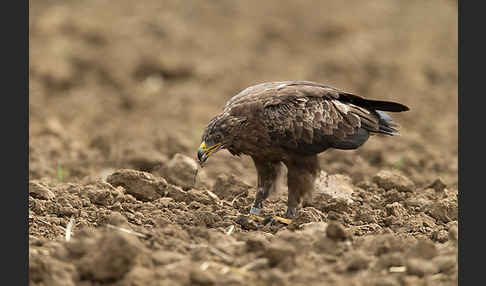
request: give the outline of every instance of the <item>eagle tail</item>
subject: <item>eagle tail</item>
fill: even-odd
[[[408,111],[409,109],[408,107],[402,104],[394,102],[368,99],[362,97],[347,93],[340,93],[340,98],[353,104],[364,107],[369,109],[393,112],[399,112]]]
[[[378,124],[378,131],[377,133],[389,135],[393,136],[400,135],[399,132],[398,126],[385,112],[376,110],[379,119]]]
[[[378,118],[378,130],[375,128],[371,129],[373,130],[367,129],[371,132],[376,134],[395,135],[399,135],[399,131],[398,126],[384,111],[391,112],[401,112],[410,110],[408,107],[402,104],[394,102],[368,99],[362,97],[347,93],[340,93],[340,99],[344,101],[364,108],[370,111],[375,114]]]

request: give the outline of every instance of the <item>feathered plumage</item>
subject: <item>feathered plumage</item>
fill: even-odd
[[[406,111],[410,109],[400,103],[367,99],[359,96],[343,92],[333,87],[309,81],[285,81],[264,83],[249,87],[227,101],[222,112],[212,119],[203,133],[201,146],[198,151],[198,157],[201,164],[211,155],[224,147],[234,155],[246,154],[252,157],[258,173],[257,196],[251,212],[258,215],[263,201],[275,187],[275,181],[282,162],[287,166],[289,194],[287,217],[293,217],[304,196],[312,191],[315,178],[319,170],[317,154],[331,148],[350,150],[357,148],[367,141],[370,135],[376,134],[393,135],[398,134],[398,125],[383,111],[396,112]]]

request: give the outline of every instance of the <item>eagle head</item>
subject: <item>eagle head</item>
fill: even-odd
[[[200,166],[212,155],[223,148],[227,148],[232,145],[233,140],[237,137],[238,130],[242,125],[243,120],[240,118],[232,116],[227,113],[221,113],[210,120],[203,133],[201,143],[198,149],[197,155]]]

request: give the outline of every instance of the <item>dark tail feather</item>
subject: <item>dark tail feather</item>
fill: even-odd
[[[395,136],[395,135],[399,135],[399,131],[398,126],[385,112],[381,111],[376,111],[378,115],[379,119],[378,125],[379,129],[378,133]]]
[[[366,100],[366,103],[370,105],[373,108],[377,110],[387,111],[392,112],[399,112],[408,111],[409,109],[408,107],[402,104],[393,102],[384,101],[370,100]]]
[[[378,110],[393,112],[399,112],[408,111],[409,109],[408,107],[402,104],[394,102],[375,100],[366,99],[362,97],[347,93],[340,93],[340,97],[344,100],[357,105],[360,106],[371,109]]]

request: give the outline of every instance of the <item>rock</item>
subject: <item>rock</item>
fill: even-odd
[[[401,192],[412,192],[415,187],[414,183],[408,178],[401,174],[399,171],[395,170],[391,171],[387,170],[382,170],[372,178],[373,182],[377,184],[380,187],[388,191],[388,190],[395,189]]]
[[[434,218],[443,222],[447,223],[458,219],[458,205],[457,198],[449,197],[450,198],[445,198],[433,203],[427,213]]]
[[[268,259],[270,267],[283,266],[283,268],[287,269],[295,264],[296,249],[293,245],[287,242],[283,241],[273,241],[265,250],[263,256]]]
[[[99,237],[95,243],[96,247],[90,248],[86,254],[78,261],[76,261],[81,276],[94,280],[102,281],[111,280],[119,280],[135,266],[137,257],[141,254],[143,246],[140,243],[134,236],[117,231],[110,230],[105,232]]]
[[[438,268],[433,262],[418,258],[412,258],[407,261],[406,265],[407,269],[407,273],[411,275],[415,275],[421,277],[428,275],[431,275],[436,273],[440,270]]]
[[[33,198],[45,200],[51,200],[55,198],[55,197],[54,193],[40,183],[36,181],[29,181],[29,195],[33,197]]]
[[[443,230],[434,231],[432,235],[432,239],[438,242],[443,243],[449,240],[448,232],[446,230],[442,229]]]
[[[61,261],[47,255],[33,254],[29,254],[29,276],[30,282],[35,281],[39,283],[38,285],[67,286],[73,286],[78,285],[79,275],[74,265],[70,264],[71,263]]]
[[[422,240],[418,240],[416,244],[411,247],[408,253],[410,257],[422,258],[428,260],[432,259],[438,255],[438,251],[434,243],[428,240],[424,240],[420,239]]]
[[[196,186],[196,182],[204,180],[204,175],[201,169],[198,172],[198,167],[197,162],[193,159],[183,154],[177,153],[172,158],[163,169],[163,172],[169,183],[174,184],[183,188],[183,189],[187,189]],[[196,171],[197,173],[197,179],[196,176]]]
[[[235,197],[244,193],[248,193],[248,190],[252,188],[252,186],[248,185],[232,174],[230,175],[222,174],[217,177],[215,182],[212,188],[212,192],[214,193],[221,199],[230,201],[234,199]]]
[[[457,222],[454,224],[449,225],[449,231],[448,233],[449,239],[455,243],[459,242],[458,241],[458,227]]]
[[[164,196],[167,185],[168,185],[165,179],[160,177],[155,177],[154,175],[145,172],[127,169],[119,170],[107,177],[107,182],[116,187],[121,186],[125,188],[126,192],[132,195],[136,198],[143,201],[152,201],[161,197]]]
[[[166,188],[167,196],[168,196],[178,202],[185,202],[187,198],[187,192],[185,191],[181,188],[177,186],[168,184],[167,189]]]
[[[157,279],[154,277],[156,276],[155,272],[152,270],[143,266],[140,266],[136,265],[132,270],[123,277],[123,282],[118,285],[125,286],[144,286]]]
[[[311,237],[322,237],[326,236],[326,232],[328,224],[329,223],[323,222],[312,222],[301,225],[301,233],[304,235]]]
[[[216,284],[217,279],[216,279],[215,275],[211,272],[210,271],[201,269],[201,267],[196,265],[191,271],[190,274],[190,278],[191,284],[189,285],[196,285],[207,286]]]
[[[288,229],[293,230],[299,229],[302,225],[314,222],[323,222],[326,218],[324,214],[322,212],[315,208],[311,207],[306,207],[301,209],[300,209],[297,214],[292,220],[291,224],[289,224]]]
[[[437,192],[442,192],[446,188],[446,184],[439,178],[432,183],[432,184],[428,186],[428,188],[432,188]]]
[[[439,256],[435,257],[432,261],[433,264],[437,265],[439,272],[443,273],[447,273],[454,269],[458,264],[457,258],[456,255],[448,255],[446,256]]]
[[[128,221],[127,218],[120,213],[118,212],[114,212],[109,215],[108,215],[106,219],[109,224],[116,226],[121,226],[128,225]]]
[[[328,223],[328,225],[326,229],[326,236],[334,240],[341,241],[345,240],[349,238],[349,234],[348,233],[340,223],[333,221],[332,221]]]
[[[88,197],[92,203],[99,205],[108,206],[115,204],[115,200],[110,190],[104,189],[93,189],[88,191]]]
[[[394,234],[381,234],[376,236],[367,238],[365,243],[368,244],[371,252],[373,252],[376,256],[380,256],[388,253],[399,252],[403,252],[407,247],[410,242]]]
[[[353,190],[350,177],[338,174],[334,175],[327,175],[327,173],[322,170],[315,182],[314,193],[316,198],[320,195],[326,195],[331,197],[331,198],[343,200],[349,204],[353,202],[352,198]]]
[[[408,215],[408,214],[407,210],[403,207],[401,203],[395,202],[391,204],[389,204],[385,206],[387,215],[392,215],[401,220],[405,219]]]
[[[254,235],[249,237],[246,240],[246,250],[249,252],[257,252],[264,251],[269,243],[268,242],[263,236]]]
[[[405,263],[405,259],[402,253],[398,252],[392,252],[388,253],[385,253],[380,256],[378,260],[377,264],[379,268],[387,270],[391,267],[396,267],[403,266]]]
[[[334,240],[324,236],[325,237],[319,237],[313,244],[313,248],[319,253],[323,253],[333,255],[338,255],[342,254],[343,250],[343,248],[338,242]]]
[[[432,203],[429,199],[422,197],[416,197],[414,196],[407,199],[406,199],[404,203],[406,207],[410,208],[414,208],[415,210],[423,212],[423,211],[427,210]]]
[[[371,260],[372,259],[368,256],[362,251],[353,251],[347,253],[344,258],[344,262],[346,266],[345,270],[350,271],[357,271],[362,270],[368,268],[368,266]]]

